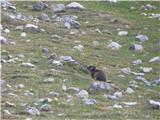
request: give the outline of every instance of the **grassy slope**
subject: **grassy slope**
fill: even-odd
[[[2,97],[2,102],[6,100],[11,102],[18,103],[22,101],[26,102],[30,105],[34,105],[32,104],[41,97],[45,97],[51,91],[55,91],[60,92],[61,95],[58,102],[53,102],[52,105],[54,113],[50,114],[46,113],[41,113],[45,116],[36,117],[37,120],[43,119],[47,120],[58,119],[64,119],[64,116],[58,118],[57,113],[65,113],[67,118],[80,119],[84,119],[88,118],[93,119],[126,119],[159,119],[159,111],[153,110],[148,107],[148,99],[160,99],[158,95],[159,87],[150,88],[152,91],[148,91],[148,87],[141,85],[134,95],[124,95],[120,100],[112,101],[103,98],[102,94],[90,95],[91,98],[96,98],[98,102],[98,105],[89,106],[85,106],[82,101],[75,97],[74,100],[75,105],[73,106],[65,104],[65,93],[61,89],[62,79],[69,79],[65,83],[66,86],[71,86],[78,87],[82,89],[86,89],[92,81],[89,76],[81,71],[79,66],[72,66],[66,65],[61,68],[55,68],[69,72],[66,74],[60,74],[50,76],[55,78],[55,82],[52,84],[42,84],[41,81],[48,77],[45,73],[50,69],[55,67],[48,63],[46,55],[41,52],[41,48],[48,47],[50,51],[49,54],[53,52],[62,55],[71,55],[78,61],[83,64],[94,64],[100,68],[105,67],[110,79],[124,89],[126,89],[130,80],[134,80],[135,76],[132,76],[124,78],[117,78],[121,68],[129,66],[135,71],[139,71],[139,66],[134,68],[131,65],[131,61],[138,58],[143,59],[143,65],[153,67],[153,72],[149,73],[145,76],[147,80],[151,81],[157,79],[159,75],[159,63],[148,64],[148,60],[153,57],[159,55],[158,51],[155,51],[156,43],[160,36],[157,31],[160,25],[158,20],[148,19],[140,15],[140,11],[138,9],[146,2],[121,2],[114,6],[112,6],[104,2],[81,2],[87,9],[87,11],[82,13],[74,11],[67,11],[80,17],[81,26],[80,31],[86,30],[87,34],[86,36],[68,38],[68,31],[51,23],[42,23],[38,24],[51,33],[46,34],[44,33],[27,33],[28,37],[31,41],[31,43],[22,42],[19,31],[14,31],[14,26],[10,24],[7,25],[12,32],[4,36],[15,40],[17,43],[15,47],[7,46],[2,46],[2,50],[4,49],[8,51],[13,55],[23,53],[26,57],[24,58],[26,62],[29,61],[33,63],[36,59],[38,62],[36,65],[38,69],[32,70],[23,68],[17,64],[3,64],[2,75],[2,79],[6,79],[9,84],[13,86],[19,83],[24,83],[26,87],[24,90],[18,90],[14,92],[20,96],[20,99],[7,97]],[[121,24],[116,25],[107,23],[107,21],[102,20],[96,16],[90,14],[95,11],[104,14],[110,14],[121,20],[122,18],[122,23],[126,22],[133,27],[129,30],[129,36],[125,37],[118,37],[116,29],[120,27],[120,28],[125,30]],[[145,49],[145,53],[136,53],[127,49],[133,43],[140,43],[133,38],[138,33],[146,34],[150,38],[149,42],[143,43]],[[125,108],[120,110],[116,110],[108,107],[118,103],[120,104],[124,101],[136,101],[140,104],[131,108]],[[110,39],[119,42],[123,47],[118,51],[113,51],[106,49],[106,45]],[[84,54],[82,58],[80,52],[76,52],[71,49],[74,45],[73,41],[80,40],[81,44],[85,46]],[[24,2],[17,2],[17,7],[26,15],[37,15],[43,13],[24,9],[23,7]],[[48,38],[53,34],[58,34],[65,38],[59,43],[55,44],[48,41]],[[93,30],[97,28],[101,30],[107,29],[114,33],[113,35],[105,34],[101,34],[94,32],[90,32],[88,31]],[[35,93],[35,97],[28,98],[23,96],[24,91],[28,90],[33,89]],[[14,79],[12,78],[15,73],[20,73],[30,75],[30,78],[18,78]],[[21,115],[18,114],[7,119],[19,119],[26,118],[26,115],[21,114]],[[92,47],[90,42],[96,40],[100,43],[100,47]],[[12,109],[18,113],[23,112],[23,108],[17,105],[17,107]],[[138,10],[129,11],[130,6],[135,6]],[[157,2],[154,2],[158,9],[157,9],[152,12],[160,12]],[[45,11],[49,16],[53,14],[49,11]],[[84,24],[85,20],[89,21],[89,25]],[[138,94],[144,96],[144,98],[138,98]],[[144,30],[144,27],[148,27],[148,30]],[[26,4],[31,4],[30,2],[26,2]],[[2,53],[2,58],[5,57]],[[99,57],[94,56],[99,54]],[[109,65],[115,65],[115,67]],[[12,108],[6,108],[10,110]]]

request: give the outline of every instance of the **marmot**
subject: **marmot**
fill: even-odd
[[[87,69],[90,73],[92,78],[98,81],[101,81],[106,82],[108,78],[106,77],[105,73],[101,70],[96,69],[96,67],[91,65],[92,66],[88,66]]]

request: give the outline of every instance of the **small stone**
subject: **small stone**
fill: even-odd
[[[120,36],[127,36],[128,35],[128,31],[119,31],[118,34]]]
[[[133,94],[135,91],[131,88],[129,86],[125,92],[129,94]]]
[[[0,43],[3,44],[8,44],[9,43],[7,39],[5,37],[1,36],[0,37]]]
[[[156,62],[160,62],[160,57],[158,56],[154,57],[149,60],[149,63]]]
[[[138,60],[135,60],[131,63],[135,66],[136,65],[142,64],[142,60],[140,59],[136,59]]]
[[[137,102],[122,102],[127,106],[134,106],[138,104]]]
[[[25,67],[32,68],[34,68],[36,66],[30,63],[22,63],[21,65]]]
[[[19,30],[23,31],[24,30],[24,26],[22,25],[18,26],[17,27],[16,25],[15,30]]]
[[[142,8],[140,9],[145,10],[152,10],[156,9],[156,7],[150,4],[148,4],[140,7]]]
[[[23,94],[26,95],[24,96],[31,97],[35,95],[31,92],[27,92]]]
[[[85,9],[84,6],[83,6],[77,2],[73,2],[69,4],[65,7],[68,8],[73,9],[71,8],[76,9],[83,9],[81,10]]]
[[[13,107],[17,106],[13,103],[7,101],[6,103],[5,101],[5,106],[8,107]]]
[[[72,47],[75,49],[81,52],[83,51],[84,47],[83,45],[79,44],[79,45]]]
[[[51,111],[51,105],[47,104],[45,104],[41,106],[40,109],[42,111]]]
[[[54,78],[48,78],[44,80],[43,79],[43,83],[53,83],[54,82]]]
[[[130,68],[128,67],[126,68],[122,68],[121,71],[123,74],[130,75],[132,72]]]
[[[137,39],[141,42],[144,42],[149,40],[149,38],[145,35],[137,35],[136,38]]]
[[[20,36],[23,37],[27,37],[27,35],[24,31],[23,34],[22,32]]]
[[[110,99],[110,100],[114,100],[118,98],[117,97],[113,95],[104,95],[104,97]]]
[[[5,86],[6,85],[6,81],[4,80],[0,80],[0,86],[1,88]]]
[[[117,91],[117,93],[116,91],[113,95],[117,97],[117,98],[121,98],[122,96],[122,92]]]
[[[69,95],[67,95],[67,102],[72,102],[73,100],[73,96]]]
[[[118,109],[124,108],[121,106],[123,105],[118,105],[116,104],[112,107]]]
[[[52,99],[47,97],[48,98],[42,98],[38,100],[38,102],[43,103],[51,103],[53,100]]]
[[[26,24],[25,27],[26,31],[32,32],[35,31],[37,32],[38,30],[38,26],[37,26],[33,24]]]
[[[142,45],[138,44],[134,44],[130,46],[129,49],[132,50],[139,51],[143,51],[144,49]]]
[[[75,87],[71,87],[67,88],[66,92],[72,93],[76,93],[79,92],[80,89]]]
[[[130,88],[134,90],[136,90],[137,87],[138,89],[138,85],[137,85],[133,83],[129,85],[129,89]]]
[[[4,109],[6,110],[3,110],[3,112],[4,116],[8,116],[13,114],[8,110]]]
[[[76,61],[70,56],[60,56],[60,60],[63,62],[65,62],[73,64],[78,64],[77,61]]]
[[[97,103],[98,102],[94,99],[84,99],[85,104],[88,105],[93,105]]]
[[[27,114],[34,116],[40,115],[40,112],[37,108],[33,107],[28,107],[26,110]]]
[[[50,41],[55,42],[60,42],[61,41],[61,37],[59,35],[55,34],[56,35],[52,35]]]
[[[60,95],[60,93],[56,92],[49,92],[49,95],[53,97],[59,97]]]
[[[48,53],[49,52],[48,48],[42,48],[42,52],[44,53]]]
[[[65,10],[65,8],[64,4],[53,4],[55,5],[51,5],[51,8],[54,13],[64,12]]]
[[[85,90],[80,90],[79,93],[76,94],[77,96],[83,99],[90,97],[89,96],[88,92]]]
[[[154,81],[156,85],[160,85],[160,79],[156,80],[154,80]]]
[[[50,21],[51,21],[48,15],[44,13],[40,15],[39,18],[40,20],[49,22]]]
[[[10,33],[10,30],[9,29],[5,29],[4,32],[5,33]]]
[[[117,42],[112,42],[108,45],[107,46],[107,47],[113,50],[117,50],[121,48],[121,44],[120,46]]]
[[[24,84],[20,84],[16,85],[16,88],[21,89],[25,87]]]
[[[142,72],[147,73],[151,72],[152,71],[152,67],[142,67],[140,68]]]
[[[40,11],[44,10],[44,9],[48,8],[48,5],[41,1],[37,1],[34,5],[33,3],[33,10]]]
[[[160,109],[160,101],[150,100],[149,99],[149,103],[153,109]]]
[[[60,62],[62,61],[57,60],[53,60],[52,63],[54,65],[58,66],[62,66],[64,65]]]

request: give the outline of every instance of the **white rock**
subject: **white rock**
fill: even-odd
[[[6,85],[6,81],[4,80],[0,80],[0,86],[1,88],[5,86]]]
[[[25,91],[24,96],[31,97],[35,95],[31,92],[26,92]]]
[[[3,110],[3,114],[6,116],[12,115],[12,113],[8,110],[4,109],[6,110]]]
[[[40,109],[42,111],[51,111],[51,105],[47,104],[45,104],[41,106]]]
[[[83,6],[77,2],[73,2],[69,4],[65,7],[67,8],[80,9],[85,9],[84,6]]]
[[[21,65],[25,67],[32,68],[34,68],[36,66],[30,63],[22,63]]]
[[[121,98],[122,96],[122,92],[117,91],[117,93],[116,91],[113,95],[117,97],[117,98]]]
[[[16,25],[15,30],[21,30],[21,32],[24,28],[24,26],[22,25],[18,26],[17,27]]]
[[[70,56],[60,56],[60,60],[63,62],[74,63],[72,64],[77,64],[77,62]]]
[[[85,90],[80,90],[79,93],[76,94],[77,96],[83,99],[90,97],[89,96],[88,92]]]
[[[137,39],[142,42],[148,41],[150,39],[145,35],[137,35],[136,38]]]
[[[9,29],[5,29],[4,32],[5,33],[10,33],[10,30]]]
[[[97,103],[98,102],[94,99],[85,99],[82,101],[84,101],[86,105],[92,105]]]
[[[110,99],[110,100],[114,100],[118,98],[117,97],[113,95],[104,95],[104,97]]]
[[[0,43],[3,44],[7,44],[8,42],[8,40],[4,37],[0,35]]]
[[[133,94],[135,91],[131,88],[129,86],[125,92],[129,94]]]
[[[127,36],[128,35],[128,31],[119,31],[118,34],[120,36]]]
[[[21,89],[25,87],[24,84],[18,84],[17,86],[16,84],[16,88],[17,88]]]
[[[116,104],[112,107],[118,109],[124,108],[121,106],[123,105],[118,105]]]
[[[79,44],[79,45],[72,47],[75,49],[76,49],[81,52],[83,51],[84,47],[83,45]]]
[[[35,116],[40,115],[40,112],[37,108],[33,107],[28,107],[26,110],[26,112],[30,115]]]
[[[130,75],[132,72],[130,68],[128,66],[127,68],[123,68],[122,67],[121,72],[127,75]]]
[[[27,37],[27,34],[24,32],[22,32],[20,36],[23,37]]]
[[[132,50],[139,51],[143,51],[144,49],[142,45],[138,44],[134,44],[132,45],[131,45],[129,49]]]
[[[69,89],[68,87],[66,91],[69,92],[75,92],[75,93],[79,92],[80,89],[75,87],[69,87]]]
[[[65,8],[64,4],[54,4],[50,6],[52,7],[51,8],[54,13],[61,12],[62,12],[66,9]]]
[[[152,67],[142,67],[140,68],[142,72],[147,73],[151,72],[152,71]]]
[[[117,42],[112,42],[108,45],[107,46],[107,47],[113,50],[117,50],[117,49],[121,48],[121,44],[120,46]]]
[[[64,64],[60,63],[62,62],[58,60],[54,60],[53,59],[52,64],[58,66],[62,66]]]
[[[135,66],[136,65],[142,64],[142,60],[140,59],[136,59],[138,60],[135,60],[131,63]]]
[[[45,83],[53,83],[54,82],[54,78],[48,78],[42,81]]]
[[[139,104],[136,102],[122,102],[127,106],[133,106]]]
[[[158,61],[159,62],[160,61],[160,57],[158,56],[154,57],[149,60],[150,63]]]
[[[160,101],[150,100],[149,99],[149,104],[150,104],[152,108],[156,109],[160,109]]]
[[[27,118],[24,120],[34,120],[31,118]]]

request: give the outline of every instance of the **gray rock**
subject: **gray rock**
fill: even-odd
[[[131,89],[135,90],[139,87],[138,86],[137,84],[133,84],[133,83],[129,85],[129,88],[133,88]]]
[[[117,50],[122,47],[121,46],[121,45],[116,42],[112,42],[106,46],[108,47],[108,48],[113,50]]]
[[[6,110],[3,110],[4,117],[5,116],[9,116],[13,114],[8,110],[4,109]]]
[[[89,97],[89,95],[87,91],[85,90],[80,90],[76,95],[81,98],[84,99]]]
[[[33,3],[33,10],[40,11],[44,10],[44,9],[48,8],[48,5],[41,1],[37,1],[34,5]]]
[[[120,36],[127,36],[128,35],[128,31],[119,31],[118,34]]]
[[[118,109],[124,108],[121,106],[123,105],[118,105],[116,104],[112,107]]]
[[[134,44],[130,46],[129,49],[132,50],[139,51],[143,51],[144,49],[142,45],[138,44]]]
[[[42,52],[44,53],[48,53],[49,51],[49,49],[47,48],[42,48]]]
[[[154,82],[156,85],[160,85],[160,79],[156,80],[154,80]]]
[[[25,87],[24,84],[20,84],[16,85],[16,88],[21,89]]]
[[[133,94],[135,91],[131,88],[129,86],[125,92],[129,94]]]
[[[148,41],[150,39],[145,35],[140,35],[142,34],[138,35],[137,34],[136,39],[137,39],[142,42]]]
[[[51,111],[51,107],[52,109],[51,105],[47,104],[45,104],[41,106],[40,109],[42,111]]]
[[[140,70],[141,68],[141,72],[148,73],[152,71],[152,67],[141,67]]]
[[[44,83],[53,83],[54,82],[54,78],[46,78],[48,79],[44,79],[43,82]]]
[[[62,64],[60,60],[53,60],[52,63],[53,65],[58,66],[63,66],[63,62]]]
[[[47,97],[48,98],[40,98],[38,101],[38,102],[43,103],[51,103],[53,100],[52,99]]]
[[[48,15],[44,13],[40,15],[39,18],[40,20],[49,22],[50,21],[51,21]]]
[[[122,68],[121,71],[123,74],[130,75],[132,72],[130,68],[128,67],[124,68]]]
[[[65,7],[64,4],[55,4],[51,6],[52,11],[55,13],[64,12],[65,11]]]
[[[23,25],[19,25],[15,27],[15,30],[19,30],[23,31],[24,30],[24,26]]]
[[[82,101],[84,101],[86,105],[93,105],[97,103],[98,102],[94,99],[85,99]]]
[[[113,95],[117,97],[117,98],[121,98],[123,94],[121,94],[123,93],[118,91],[113,94]]]
[[[5,86],[6,85],[6,81],[4,80],[0,80],[0,86],[1,88]]]
[[[77,93],[81,90],[78,88],[74,87],[71,87],[67,88],[66,92],[71,93]]]
[[[37,28],[39,27],[33,24],[26,24],[25,26],[25,30],[31,32],[36,32],[40,29]]]
[[[113,100],[117,99],[117,97],[113,95],[104,95],[104,97],[108,99]]]
[[[142,8],[140,9],[145,10],[153,10],[157,8],[153,5],[149,4],[148,4],[140,7]]]
[[[95,82],[91,84],[88,90],[91,92],[102,91],[111,91],[115,89],[116,89],[117,86],[111,83],[103,82]]]
[[[160,102],[158,101],[153,100],[149,100],[149,103],[153,109],[160,109]]]
[[[138,60],[134,60],[132,63],[132,65],[135,65],[133,66],[137,65],[142,64],[142,60],[140,59],[136,59]]]
[[[65,63],[65,62],[68,63],[74,64],[78,64],[79,63],[70,56],[60,56],[60,60]]]
[[[30,92],[26,92],[25,91],[24,96],[30,97],[34,96],[34,93]]]
[[[125,105],[129,107],[130,106],[134,106],[138,104],[137,102],[123,102],[124,104]]]
[[[55,34],[56,35],[51,35],[50,41],[55,42],[60,42],[61,41],[61,37],[59,35]]]
[[[30,63],[23,63],[20,65],[28,68],[34,68],[36,66]]]
[[[60,93],[56,92],[49,92],[49,95],[52,97],[59,97],[60,95]]]
[[[40,112],[37,108],[33,107],[30,107],[26,108],[27,115],[28,114],[34,116],[40,115]]]
[[[11,9],[15,10],[16,9],[15,5],[14,5],[10,2],[7,0],[2,0],[1,2],[0,0],[1,6],[1,7],[7,9]]]
[[[7,39],[5,37],[1,36],[0,37],[0,43],[3,44],[8,44],[9,43]]]
[[[82,9],[82,10],[86,8],[77,2],[73,2],[71,3],[67,5],[66,4],[66,8],[73,9]]]
[[[75,49],[81,52],[83,51],[84,47],[83,45],[79,44],[79,45],[72,47]]]
[[[156,62],[160,62],[160,57],[158,56],[154,57],[149,60],[149,63]]]

